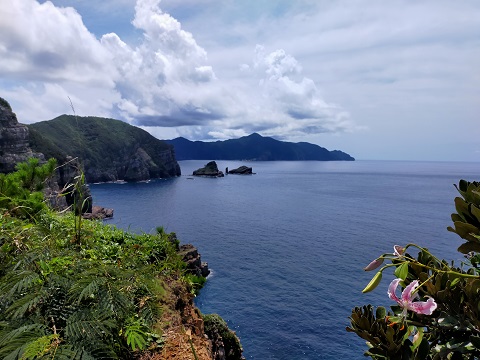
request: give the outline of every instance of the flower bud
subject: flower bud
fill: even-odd
[[[371,291],[375,289],[381,281],[382,277],[382,272],[380,271],[375,274],[375,275],[367,285],[362,291],[362,293],[366,293]]]
[[[373,270],[377,268],[383,263],[384,259],[382,258],[377,258],[369,264],[364,268],[365,271],[369,271]]]

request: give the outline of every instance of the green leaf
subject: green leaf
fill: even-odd
[[[378,308],[377,306],[376,313],[376,318],[378,319],[385,318],[386,314],[386,309],[384,307],[380,306]]]
[[[404,262],[399,266],[397,267],[394,273],[396,277],[401,279],[404,280],[405,280],[408,274],[408,268],[409,262]]]
[[[480,243],[476,242],[469,241],[459,246],[457,250],[461,253],[463,254],[467,254],[472,251],[476,252],[480,252]]]

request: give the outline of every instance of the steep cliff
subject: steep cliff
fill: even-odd
[[[30,146],[35,150],[42,152],[48,157],[54,157],[62,161],[67,154],[78,158],[84,169],[87,182],[104,182],[120,180],[131,181],[138,181],[156,178],[165,178],[178,176],[182,173],[176,160],[173,146],[157,139],[145,131],[118,120],[94,117],[80,117],[63,115],[49,121],[45,121],[29,125],[31,136]]]
[[[27,125],[19,124],[16,115],[12,110],[9,104],[4,99],[0,98],[0,173],[9,173],[15,170],[15,167],[18,162],[22,162],[32,157],[36,157],[44,160],[43,154],[33,152],[29,145],[29,131]]]
[[[0,97],[0,173],[10,173],[14,171],[17,163],[24,162],[33,157],[40,159],[41,163],[52,156],[46,156],[41,152],[34,152],[30,146],[31,134],[27,126],[18,122],[16,115],[7,101]],[[81,167],[78,161],[66,155],[58,160],[59,166],[56,170],[52,178],[49,179],[44,189],[44,194],[47,201],[51,207],[58,210],[63,210],[74,203],[73,195],[59,196],[75,179],[80,173]],[[90,190],[85,186],[83,190],[83,197],[90,198]],[[86,201],[84,211],[88,212],[91,211],[91,201]]]

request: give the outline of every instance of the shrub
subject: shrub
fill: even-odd
[[[461,180],[458,189],[463,198],[455,198],[457,213],[452,215],[455,229],[448,227],[468,241],[457,250],[468,253],[465,261],[460,267],[436,257],[426,249],[414,244],[408,244],[404,247],[395,245],[393,253],[382,254],[364,269],[368,271],[380,268],[362,292],[368,292],[373,290],[380,284],[383,271],[391,267],[396,277],[389,286],[388,295],[396,303],[389,312],[383,307],[375,308],[371,305],[353,308],[348,331],[355,333],[366,341],[369,349],[364,354],[374,359],[472,359],[480,357],[480,275],[478,268],[480,257],[478,253],[480,240],[478,228],[480,218],[479,201],[479,183],[471,183]],[[396,289],[399,284],[404,288],[401,297],[397,296]],[[411,249],[419,252],[414,256]],[[384,261],[390,262],[383,266]]]

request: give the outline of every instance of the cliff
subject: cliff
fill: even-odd
[[[30,146],[30,132],[28,126],[18,122],[16,115],[12,110],[8,102],[0,97],[0,173],[10,173],[14,171],[17,163],[26,161],[30,158],[38,158],[40,163],[44,163],[46,159],[45,155],[40,152],[34,152]],[[74,203],[74,195],[59,196],[69,184],[71,184],[80,173],[81,167],[77,160],[66,155],[62,160],[64,161],[56,170],[52,178],[48,180],[44,189],[44,194],[47,201],[52,208],[58,210],[63,210]],[[85,198],[90,198],[90,190],[85,185],[83,192]],[[91,212],[91,201],[87,201],[84,207],[84,211]]]
[[[248,136],[230,140],[210,142],[192,141],[180,137],[172,140],[166,140],[166,142],[175,146],[176,155],[178,160],[204,160],[208,159],[223,160],[248,160],[267,161],[282,160],[297,161],[308,160],[331,161],[354,161],[355,159],[347,153],[337,150],[330,151],[317,145],[305,142],[296,143],[281,141],[255,133]]]
[[[36,157],[44,161],[44,156],[41,154],[33,152],[29,145],[29,130],[26,125],[18,123],[16,115],[12,110],[9,104],[4,99],[0,98],[0,173],[9,173],[14,171],[17,163],[27,161],[29,158]]]
[[[61,162],[69,155],[78,158],[84,169],[87,182],[104,182],[121,180],[128,181],[139,181],[157,178],[167,178],[181,175],[180,167],[177,163],[173,146],[157,139],[145,131],[121,121],[113,119],[94,117],[80,117],[63,115],[49,121],[44,121],[29,125],[31,135],[30,140],[30,146],[36,151],[44,153],[46,157],[55,157]]]
[[[202,261],[197,249],[190,245],[180,245],[175,235],[162,232],[154,235],[128,233],[97,221],[80,221],[73,212],[56,213],[45,206],[42,211],[26,217],[16,217],[13,212],[0,205],[0,281],[0,287],[13,291],[0,293],[0,302],[16,308],[32,296],[40,300],[41,306],[31,306],[10,316],[4,311],[0,313],[0,338],[10,338],[0,344],[0,358],[15,357],[71,357],[95,358],[89,354],[102,354],[98,358],[162,359],[243,360],[242,350],[239,340],[218,315],[202,315],[193,302],[196,283],[199,277],[208,275],[208,265]],[[28,145],[29,131],[25,125],[19,124],[8,103],[0,97],[0,164],[3,172],[11,172],[18,162],[36,156],[43,160],[43,154],[34,153]],[[62,164],[48,184],[47,194],[53,207],[62,208],[56,201],[69,198],[57,196],[62,189],[78,177],[80,166],[76,159],[63,155],[68,162]],[[23,282],[25,273],[30,279],[27,292],[24,285],[12,285],[11,280]],[[87,288],[75,297],[73,293],[89,284]],[[12,195],[11,201],[17,206],[18,200]],[[78,322],[87,325],[72,326]],[[58,333],[68,334],[59,338]],[[86,185],[82,192],[89,191]],[[41,196],[39,202],[44,206]]]

